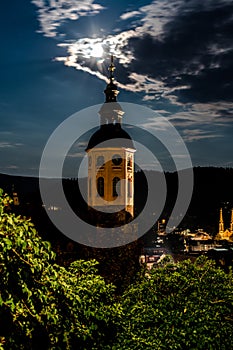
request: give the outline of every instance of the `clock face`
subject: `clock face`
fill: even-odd
[[[122,159],[120,155],[119,154],[115,154],[114,156],[113,154],[112,161],[114,165],[120,165],[122,163]]]

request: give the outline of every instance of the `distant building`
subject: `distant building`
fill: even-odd
[[[19,202],[18,193],[14,191],[13,194],[13,202],[14,206],[19,206],[20,203]]]
[[[187,237],[194,241],[199,240],[211,240],[212,238],[209,234],[202,229],[198,229],[197,231],[193,233],[188,229],[181,231],[181,233],[180,233],[183,237]]]
[[[183,231],[182,230],[181,234],[184,238],[184,243],[185,251],[190,253],[205,252],[214,247],[215,247],[215,243],[210,235],[202,229],[198,229],[196,232],[192,233],[188,229]]]
[[[233,241],[233,209],[231,210],[231,214],[230,227],[228,229],[224,229],[224,224],[222,208],[220,210],[219,227],[219,231],[215,238],[217,240],[222,240]]]
[[[14,185],[13,184],[12,189],[13,204],[15,206],[19,206],[20,204],[18,194],[15,189]]]
[[[233,247],[229,245],[228,247],[216,247],[212,249],[207,252],[207,257],[211,258],[213,260],[220,266],[227,270],[231,266],[233,266]]]
[[[164,247],[158,248],[154,248],[146,247],[148,248],[144,248],[142,253],[139,259],[140,264],[146,264],[147,269],[149,269],[149,270],[153,267],[157,266],[158,264],[162,262],[162,261],[165,257],[169,257],[172,259],[169,251]]]
[[[206,252],[216,247],[216,245],[213,240],[208,240],[204,239],[206,240],[191,240],[188,245],[186,244],[185,243],[185,248],[186,252],[191,253]]]
[[[157,234],[161,236],[166,235],[166,220],[164,219],[160,220],[162,221],[158,221],[157,226]]]

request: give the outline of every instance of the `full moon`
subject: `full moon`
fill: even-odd
[[[91,56],[94,57],[99,58],[103,56],[104,51],[101,43],[95,43],[97,44],[93,44],[91,51]]]

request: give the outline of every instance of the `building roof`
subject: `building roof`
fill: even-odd
[[[107,141],[113,140],[114,147],[121,148],[126,148],[135,149],[133,142],[131,138],[128,133],[124,130],[123,130],[119,124],[104,124],[106,125],[101,125],[101,126],[91,137],[87,146],[86,151],[88,151],[93,148],[96,147],[102,147],[104,146],[100,144]]]

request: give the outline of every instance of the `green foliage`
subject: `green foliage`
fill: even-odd
[[[8,211],[9,198],[1,192],[0,197],[0,349],[46,349],[137,350],[144,349],[171,350],[227,350],[233,348],[233,281],[232,270],[227,274],[216,267],[214,263],[201,256],[194,264],[189,261],[175,263],[169,258],[163,260],[161,265],[149,272],[142,270],[139,276],[122,295],[116,298],[115,287],[111,284],[106,284],[103,278],[97,274],[97,262],[78,260],[66,267],[55,264],[55,255],[49,244],[41,239],[30,220],[15,215]]]
[[[98,349],[104,346],[105,342],[111,343],[110,337],[114,332],[114,320],[121,311],[119,305],[113,302],[114,286],[105,284],[103,277],[97,275],[96,262],[92,261],[87,262],[81,261],[74,262],[67,268],[59,266],[54,263],[55,254],[51,251],[50,244],[42,240],[37,233],[31,221],[7,212],[9,198],[1,192],[0,197],[0,322],[0,349],[47,349]]]
[[[219,349],[224,350],[233,349],[233,284],[232,271],[228,275],[223,271],[216,268],[213,262],[203,257],[199,257],[194,264],[189,261],[174,263],[169,262],[163,267],[154,269],[145,275],[137,285],[132,285],[122,298],[122,303],[124,315],[118,337],[113,349],[172,349],[215,350]]]

